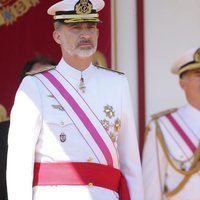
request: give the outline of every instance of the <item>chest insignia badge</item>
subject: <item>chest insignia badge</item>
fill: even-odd
[[[53,108],[61,111],[64,111],[64,108],[60,105],[52,105]]]
[[[60,140],[61,142],[65,142],[66,141],[66,137],[65,133],[62,132],[60,135]]]
[[[49,98],[55,98],[53,94],[49,94],[51,95],[48,95]]]

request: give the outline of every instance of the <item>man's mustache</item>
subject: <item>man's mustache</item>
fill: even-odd
[[[92,41],[88,39],[83,39],[79,41],[77,45],[78,48],[79,46],[86,43],[87,44],[92,44],[90,45],[94,46]]]

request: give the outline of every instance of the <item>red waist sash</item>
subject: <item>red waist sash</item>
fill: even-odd
[[[127,186],[126,180],[125,179],[119,170],[109,166],[95,163],[70,162],[62,163],[35,163],[34,168],[34,175],[33,186],[61,185],[82,185],[97,186],[109,189],[119,193],[120,197],[120,200],[130,200],[129,192]]]

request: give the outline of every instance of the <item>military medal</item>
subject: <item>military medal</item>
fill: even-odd
[[[115,121],[114,128],[115,132],[119,132],[121,128],[121,121],[118,117]]]
[[[104,107],[104,113],[107,115],[105,116],[110,118],[110,119],[115,116],[115,112],[112,106],[108,105],[107,105],[105,106]]]
[[[65,142],[66,140],[66,135],[62,132],[60,135],[60,140],[61,142]]]
[[[109,118],[109,120],[105,119],[100,121],[102,122],[101,123],[105,129],[108,133],[113,143],[115,143],[117,140],[117,138],[121,128],[121,120],[118,118],[117,117],[113,123],[113,120],[111,121],[115,116],[115,112],[113,107],[107,104],[108,105],[104,106],[104,112],[107,118]]]
[[[113,143],[115,143],[117,138],[117,134],[116,136],[113,132],[112,134],[111,132],[110,137]]]
[[[81,73],[81,77],[79,85],[79,89],[80,89],[82,93],[85,93],[86,85],[85,87],[84,79]]]

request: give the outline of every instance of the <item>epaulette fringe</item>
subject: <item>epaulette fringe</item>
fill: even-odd
[[[113,72],[123,75],[124,75],[124,73],[116,70],[111,69],[111,68],[99,66],[96,65],[97,68],[99,68]]]
[[[46,66],[48,67],[44,67],[40,69],[29,72],[26,73],[26,75],[33,75],[47,71],[54,69],[55,69],[56,66]]]
[[[177,108],[170,108],[172,109],[168,109],[157,113],[152,115],[151,116],[152,119],[155,120],[159,118],[168,114],[173,113],[177,111]]]

